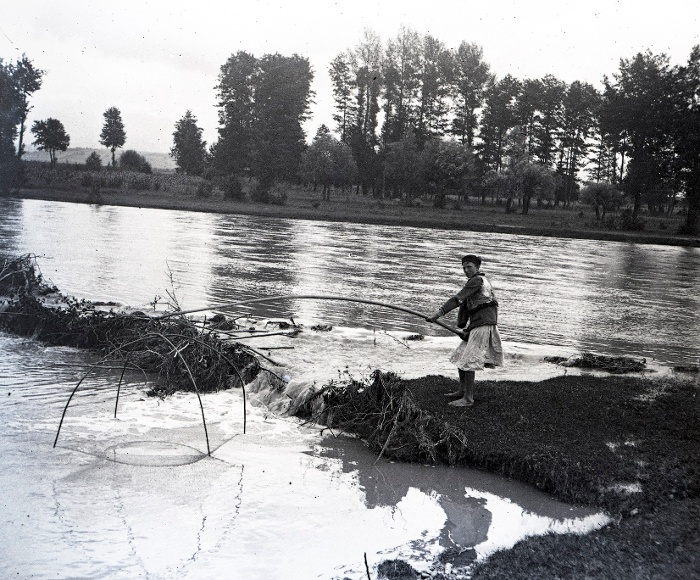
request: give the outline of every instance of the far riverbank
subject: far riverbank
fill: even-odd
[[[700,237],[681,236],[674,234],[682,222],[679,216],[660,216],[644,215],[645,230],[634,232],[601,229],[591,208],[555,209],[535,208],[526,215],[519,213],[506,214],[503,206],[470,202],[441,209],[419,204],[410,207],[390,200],[381,200],[352,193],[336,193],[331,201],[320,201],[320,193],[296,188],[290,192],[284,205],[279,205],[227,200],[215,195],[204,197],[159,191],[108,190],[95,194],[80,189],[42,188],[38,189],[22,189],[11,196],[17,198],[119,206],[152,208],[284,218],[428,228],[609,241],[679,246],[700,247]]]

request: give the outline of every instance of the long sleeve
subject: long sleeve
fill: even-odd
[[[481,276],[475,276],[470,278],[461,290],[457,294],[446,301],[443,305],[440,310],[443,314],[443,315],[458,307],[470,298],[480,292],[483,282]]]

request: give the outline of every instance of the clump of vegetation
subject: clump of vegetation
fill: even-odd
[[[122,152],[119,158],[119,167],[124,170],[129,171],[148,174],[152,174],[152,168],[150,164],[143,155],[139,154],[137,151],[129,149]]]
[[[646,369],[646,360],[623,356],[616,357],[585,352],[581,354],[570,357],[562,357],[556,356],[548,357],[544,357],[544,361],[569,367],[576,367],[603,370],[613,374],[623,374],[633,372],[640,372]]]
[[[85,160],[85,166],[88,171],[99,171],[102,167],[102,161],[101,157],[97,153],[93,151]]]
[[[266,188],[259,184],[252,189],[251,196],[252,200],[259,203],[271,205],[285,205],[287,201],[289,185],[285,184],[279,183]]]
[[[225,199],[237,201],[241,201],[245,199],[245,193],[240,178],[233,175],[227,175],[219,178],[216,182],[218,187],[222,192]]]

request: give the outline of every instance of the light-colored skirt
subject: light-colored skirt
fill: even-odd
[[[496,325],[487,325],[478,327],[470,331],[469,337],[468,341],[460,341],[459,345],[452,354],[449,360],[461,370],[470,371],[474,371],[483,370],[486,363],[495,366],[503,366],[503,351],[499,332]]]

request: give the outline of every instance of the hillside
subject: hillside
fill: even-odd
[[[57,152],[57,159],[58,163],[83,163],[88,156],[93,152],[97,153],[101,158],[104,165],[111,161],[111,153],[105,148],[96,149],[79,147],[77,148],[69,148],[64,152]],[[153,169],[168,170],[174,170],[176,166],[174,161],[167,153],[147,152],[138,151],[151,165]],[[27,161],[49,161],[49,156],[48,152],[35,150],[33,151],[28,151],[23,155],[23,159]],[[119,153],[117,152],[117,160]]]

